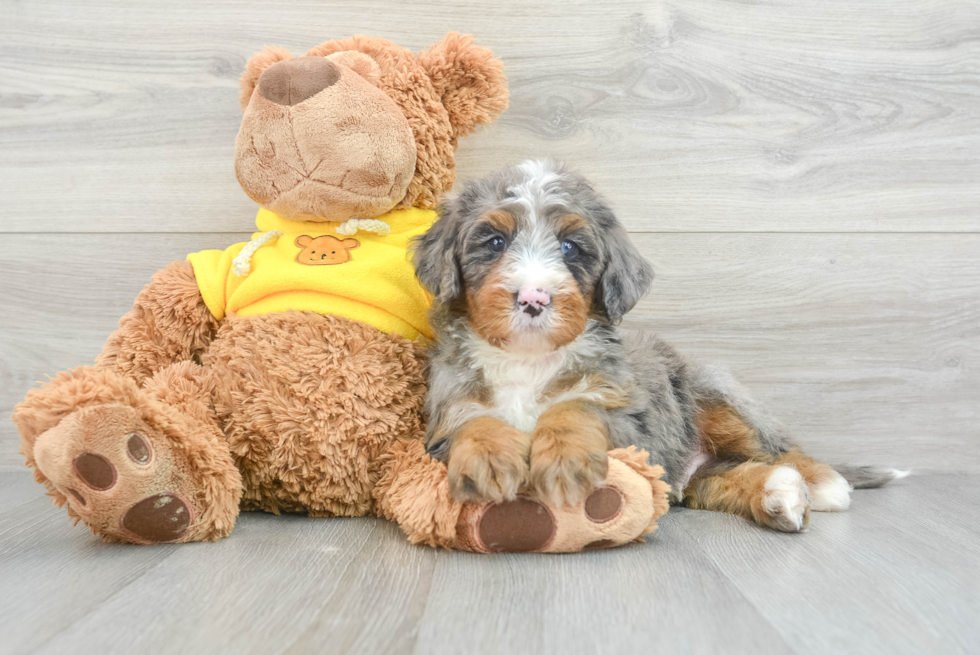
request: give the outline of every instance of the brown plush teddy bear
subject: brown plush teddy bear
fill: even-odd
[[[398,521],[413,542],[483,551],[506,550],[564,551],[624,544],[653,529],[666,507],[666,487],[640,451],[611,452],[608,485],[579,507],[550,508],[528,498],[498,505],[460,504],[450,498],[444,465],[430,459],[423,449],[424,340],[432,335],[425,316],[431,299],[416,282],[407,253],[411,239],[425,232],[435,220],[434,206],[454,182],[454,153],[458,139],[505,110],[508,96],[501,63],[468,37],[453,33],[418,56],[386,40],[362,36],[325,42],[298,58],[281,49],[267,49],[250,59],[241,80],[243,120],[236,142],[236,173],[243,188],[260,206],[254,240],[221,251],[200,251],[157,272],[108,341],[95,365],[63,373],[29,394],[13,413],[28,464],[54,501],[108,542],[153,543],[215,540],[230,534],[239,511],[302,512],[314,517],[380,515]]]

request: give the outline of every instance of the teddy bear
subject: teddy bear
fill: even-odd
[[[452,33],[417,55],[389,41],[364,35],[324,42],[298,57],[281,48],[267,48],[249,59],[241,79],[242,122],[235,144],[235,173],[244,191],[260,206],[251,242],[191,254],[155,273],[93,364],[62,373],[29,393],[13,412],[26,461],[55,503],[105,541],[144,544],[213,541],[230,535],[240,511],[299,512],[314,517],[381,516],[398,522],[413,543],[478,551],[569,551],[625,544],[651,531],[668,507],[660,470],[635,448],[611,452],[608,483],[576,507],[551,507],[527,496],[501,504],[459,503],[450,496],[445,467],[424,449],[425,342],[433,336],[426,317],[431,299],[416,280],[409,256],[410,243],[435,222],[437,202],[454,184],[457,140],[502,113],[509,101],[502,63],[468,36]]]

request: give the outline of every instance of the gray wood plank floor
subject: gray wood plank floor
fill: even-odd
[[[914,476],[882,490],[857,491],[849,513],[814,515],[810,532],[791,536],[761,529],[733,516],[674,508],[648,542],[616,550],[561,556],[511,555],[489,556],[443,552],[409,545],[396,526],[377,519],[309,519],[297,516],[243,515],[232,537],[214,544],[147,547],[105,545],[53,507],[25,472],[0,472],[0,492],[5,500],[0,521],[0,653],[373,653],[779,653],[976,653],[980,648],[980,524],[975,509],[980,500],[980,475]]]

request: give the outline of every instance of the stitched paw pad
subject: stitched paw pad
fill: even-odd
[[[71,510],[98,534],[108,538],[144,544],[179,541],[193,524],[194,512],[186,498],[193,496],[192,489],[183,489],[182,478],[165,439],[154,434],[131,407],[123,405],[103,405],[80,409],[63,419],[58,425],[39,436],[34,447],[34,455],[39,469],[66,498]]]
[[[489,552],[527,552],[540,550],[546,546],[555,535],[556,527],[554,518],[550,510],[540,503],[531,499],[522,497],[512,501],[487,506],[483,515],[479,522],[478,533],[481,542]]]

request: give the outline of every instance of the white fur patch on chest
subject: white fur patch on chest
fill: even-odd
[[[541,414],[556,403],[571,399],[576,394],[574,389],[556,396],[544,397],[545,392],[553,381],[569,367],[570,363],[576,356],[575,342],[556,351],[538,354],[512,353],[475,339],[471,344],[472,351],[483,372],[486,385],[491,391],[492,404],[489,414],[522,431],[532,432]]]

